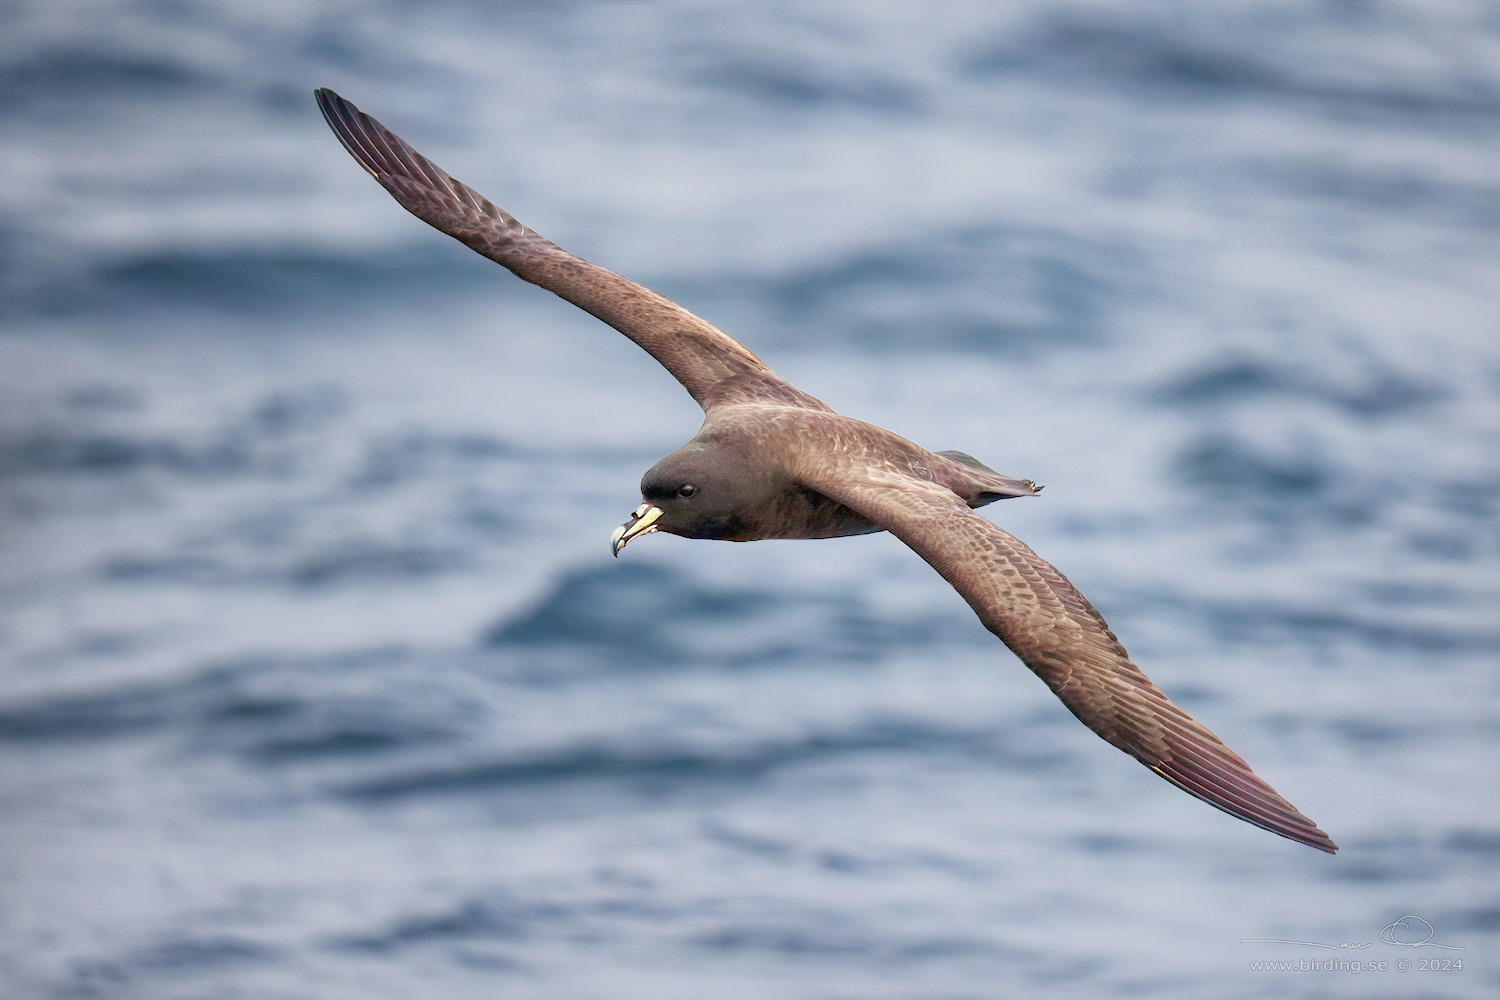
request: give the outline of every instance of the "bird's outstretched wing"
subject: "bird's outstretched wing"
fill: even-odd
[[[402,206],[419,218],[508,269],[521,278],[549,290],[619,330],[658,360],[704,408],[725,392],[727,383],[787,401],[823,408],[817,401],[798,392],[736,340],[668,299],[624,277],[578,257],[548,241],[466,185],[454,179],[373,118],[328,89],[318,89],[315,96],[328,123],[347,150]]]
[[[1018,540],[985,520],[949,491],[934,483],[911,478],[889,483],[874,482],[852,464],[802,475],[801,483],[853,509],[902,540],[932,566],[965,598],[985,625],[1008,645],[1089,729],[1185,791],[1241,819],[1295,841],[1332,853],[1338,849],[1325,833],[1277,793],[1215,735],[1172,702],[1131,660],[1096,610],[1059,571]]]

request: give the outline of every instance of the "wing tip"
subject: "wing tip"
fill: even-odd
[[[330,88],[320,87],[313,91],[316,102],[328,123],[337,130],[337,121],[342,111],[354,111],[354,106]]]
[[[528,236],[547,242],[471,188],[451,176],[384,125],[329,88],[319,86],[313,93],[327,124],[350,155],[408,211],[482,253],[489,254],[452,228],[461,221],[467,229],[480,220],[485,225],[498,224],[498,228],[487,233],[486,243],[505,242]]]
[[[1238,819],[1277,835],[1330,854],[1336,854],[1340,848],[1325,832],[1255,775],[1247,770],[1247,774],[1254,782],[1255,800],[1249,803],[1236,802],[1222,790],[1199,787],[1201,783],[1187,780],[1190,773],[1176,774],[1157,764],[1146,764],[1152,771],[1194,797]]]
[[[329,88],[322,87],[314,89],[314,96],[325,121],[341,144],[362,168],[379,182],[381,178],[378,168],[383,165],[367,146],[370,125],[378,126],[351,103]]]

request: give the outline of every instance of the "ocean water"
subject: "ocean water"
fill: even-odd
[[[15,0],[0,10],[0,815],[0,996],[23,998],[537,998],[1482,997],[1500,988],[1500,7],[1476,2],[1011,3],[472,3]],[[639,474],[695,432],[698,408],[657,365],[618,334],[437,234],[401,211],[338,147],[311,98],[330,85],[549,238],[683,301],[835,408],[1048,485],[1042,497],[985,508],[1088,593],[1146,671],[1342,845],[1332,858],[1252,828],[1183,795],[1082,729],[922,562],[889,536],[735,545],[652,536],[611,560],[608,533],[637,505]]]

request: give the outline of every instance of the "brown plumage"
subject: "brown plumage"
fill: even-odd
[[[1095,733],[1189,793],[1229,813],[1279,835],[1331,853],[1338,849],[1325,833],[1282,798],[1211,732],[1170,701],[1132,662],[1096,610],[1060,572],[1016,539],[972,511],[991,501],[1039,492],[1032,482],[1003,476],[959,452],[932,452],[881,428],[843,416],[789,384],[736,340],[664,297],[558,247],[434,165],[389,130],[331,91],[321,88],[316,95],[324,116],[346,149],[406,210],[522,277],[575,304],[622,332],[662,364],[706,411],[704,424],[693,440],[648,471],[642,481],[643,503],[612,540],[616,554],[634,537],[658,530],[690,537],[738,540],[827,537],[886,530],[912,548],[950,583],[990,629]]]

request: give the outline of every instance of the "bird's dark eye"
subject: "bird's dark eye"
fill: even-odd
[[[679,497],[686,498],[690,498],[697,492],[697,488],[691,484],[685,484],[678,487],[676,492]]]

